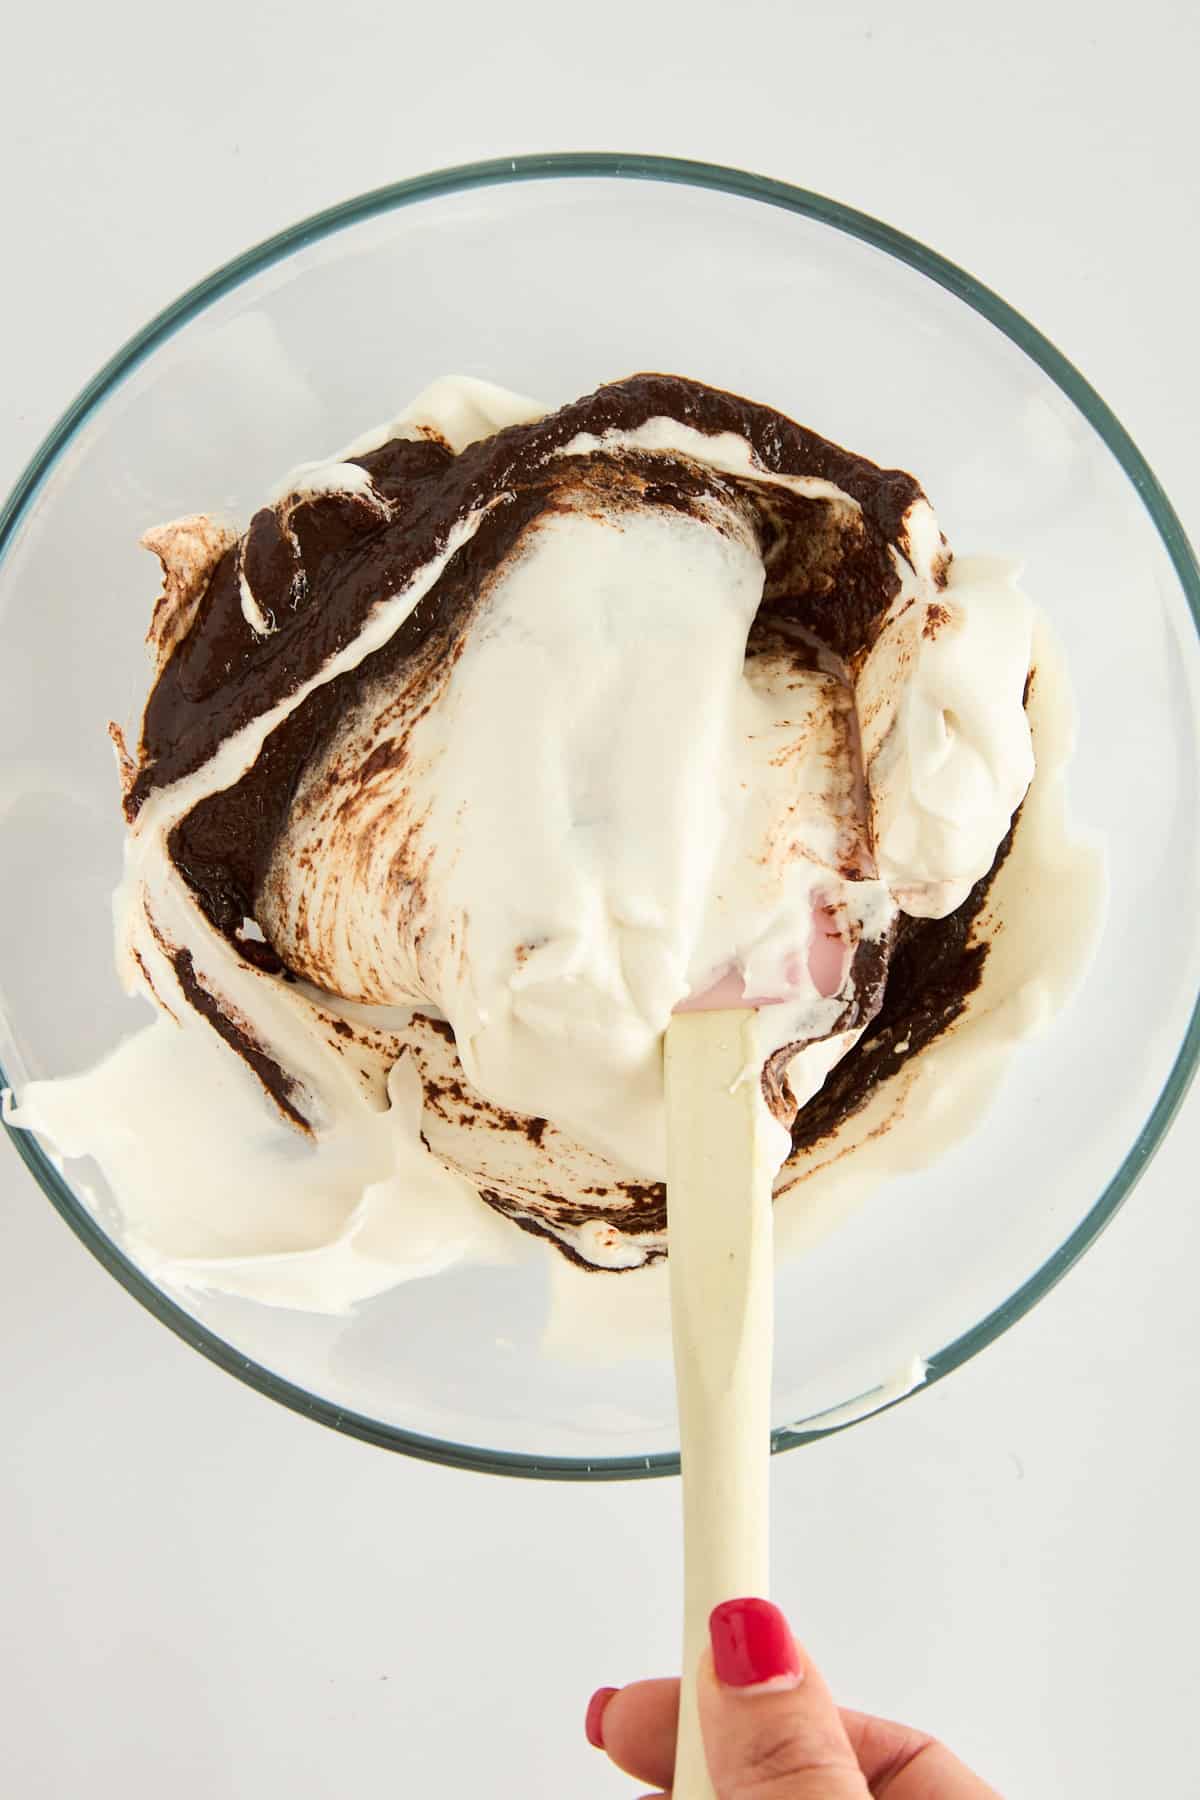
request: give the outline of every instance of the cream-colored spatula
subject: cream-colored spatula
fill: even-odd
[[[696,1671],[707,1640],[708,1614],[717,1603],[741,1595],[766,1595],[768,1583],[770,1385],[773,1335],[772,1170],[767,1151],[752,1028],[755,1012],[739,1009],[676,1013],[666,1032],[665,1061],[668,1173],[669,1272],[682,1463],[685,1579],[683,1681],[673,1800],[714,1800],[696,1714]]]

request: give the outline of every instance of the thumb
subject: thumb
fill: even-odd
[[[869,1791],[839,1713],[821,1675],[795,1643],[782,1612],[765,1599],[745,1598],[724,1602],[710,1617],[711,1657],[704,1657],[699,1673],[699,1713],[709,1767],[718,1800],[870,1800]]]

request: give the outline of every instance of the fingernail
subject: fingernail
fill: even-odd
[[[799,1661],[788,1623],[779,1609],[767,1600],[741,1597],[718,1605],[710,1615],[710,1636],[715,1674],[723,1685],[737,1689],[788,1688],[796,1686],[802,1677]]]
[[[618,1690],[612,1687],[602,1687],[595,1692],[588,1703],[585,1718],[585,1731],[588,1741],[594,1748],[603,1749],[603,1717],[608,1704]]]

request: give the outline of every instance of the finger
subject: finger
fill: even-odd
[[[711,1654],[705,1657],[699,1675],[699,1710],[709,1767],[719,1800],[741,1800],[752,1793],[756,1800],[871,1800],[842,1718],[819,1671],[797,1647],[782,1613],[768,1601],[750,1598],[730,1601],[715,1609],[710,1621]]]
[[[589,1703],[585,1729],[592,1745],[605,1750],[617,1766],[639,1780],[652,1782],[669,1791],[673,1779],[679,1708],[679,1682],[675,1679],[657,1679],[633,1683],[623,1689],[600,1688]],[[871,1789],[902,1772],[918,1753],[935,1747],[935,1739],[914,1728],[852,1709],[838,1709],[862,1773]]]
[[[840,1708],[841,1717],[859,1765],[869,1786],[873,1792],[885,1782],[899,1774],[918,1755],[935,1743],[929,1735],[902,1724],[846,1708]]]
[[[662,1789],[669,1789],[673,1777],[679,1706],[679,1683],[677,1679],[658,1679],[633,1683],[620,1690],[599,1690],[588,1709],[588,1734],[590,1741],[603,1748],[617,1766],[640,1781]],[[602,1706],[596,1705],[602,1695],[606,1697]]]
[[[997,1793],[928,1734],[906,1725],[843,1707],[840,1716],[858,1765],[875,1800],[999,1800]],[[603,1747],[615,1764],[638,1780],[650,1782],[669,1792],[673,1777],[679,1702],[679,1682],[673,1678],[636,1682],[621,1690],[603,1688],[594,1695],[588,1710],[587,1736],[597,1747]],[[662,1800],[658,1792],[642,1800]]]
[[[843,1708],[840,1713],[860,1766],[876,1800],[1002,1800],[996,1790],[992,1788],[935,1739],[921,1731],[899,1723]]]

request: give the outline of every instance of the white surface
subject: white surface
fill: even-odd
[[[601,14],[535,0],[519,13],[477,5],[408,14],[349,0],[337,19],[305,0],[174,14],[138,1],[112,10],[27,12],[1,127],[8,182],[0,480],[6,488],[44,431],[112,349],[183,286],[277,226],[364,186],[471,157],[543,148],[639,148],[734,162],[834,194],[922,237],[997,288],[1067,350],[1128,424],[1196,536],[1200,534],[1194,441],[1197,182],[1192,111],[1198,20],[1182,0],[1151,0],[1119,31],[1088,5],[820,9],[750,0],[738,10],[611,0]],[[5,1599],[0,1637],[0,1790],[24,1800],[73,1800],[82,1792],[198,1800],[403,1793],[620,1795],[625,1785],[582,1743],[581,1710],[592,1687],[673,1666],[679,1601],[674,1484],[584,1489],[500,1482],[409,1464],[315,1428],[209,1367],[135,1306],[71,1238],[10,1151],[0,1159],[0,1361],[8,1479],[0,1487]],[[1194,1540],[1200,1333],[1194,1295],[1200,1224],[1195,1195],[1200,1113],[1196,1101],[1112,1230],[1042,1308],[963,1372],[883,1418],[774,1465],[777,1589],[845,1699],[937,1729],[1015,1797],[1182,1793],[1198,1764]]]

